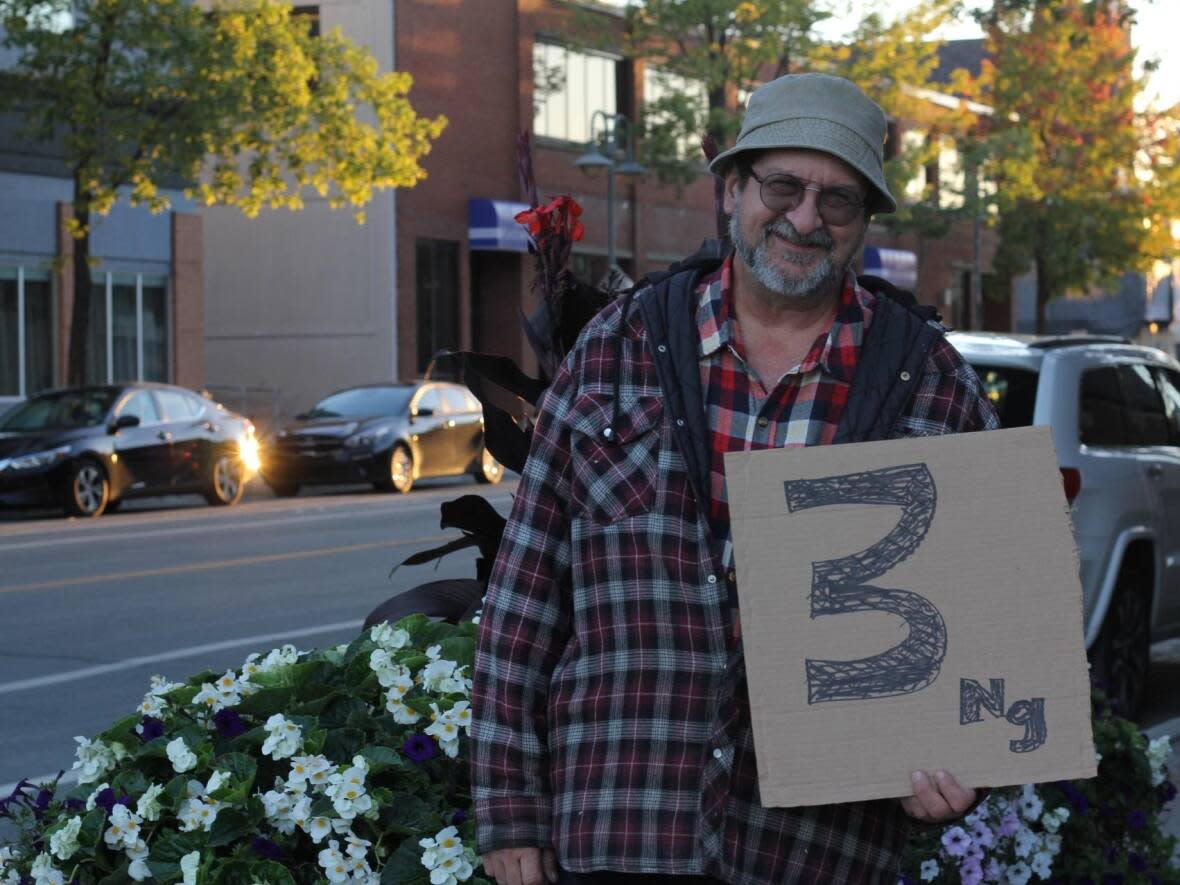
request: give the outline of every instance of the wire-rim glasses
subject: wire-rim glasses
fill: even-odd
[[[808,190],[816,191],[817,195],[817,212],[826,224],[841,226],[849,224],[864,212],[865,202],[863,197],[851,189],[842,187],[822,188],[789,174],[775,173],[762,178],[751,168],[748,173],[760,186],[760,198],[767,208],[775,212],[790,212],[797,208],[803,201]]]

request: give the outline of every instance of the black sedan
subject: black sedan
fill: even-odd
[[[129,497],[200,492],[212,505],[231,505],[240,501],[246,481],[258,468],[258,446],[252,422],[184,388],[164,384],[138,383],[50,391],[31,397],[0,418],[0,506],[21,507],[61,504],[69,515],[95,517],[116,508]]]
[[[484,447],[482,407],[477,399],[462,385],[438,381],[424,381],[360,386],[333,393],[264,441],[261,460],[263,478],[279,497],[297,494],[302,485],[366,482],[382,490],[408,492],[416,479],[471,474],[479,481],[495,484],[502,479],[503,468]]]

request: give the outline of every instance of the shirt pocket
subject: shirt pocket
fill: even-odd
[[[568,417],[571,434],[572,471],[571,508],[574,517],[590,519],[599,524],[608,524],[649,512],[655,503],[664,408],[662,398],[657,396],[643,396],[621,404],[616,420],[613,398],[602,394],[582,394],[573,403]],[[602,434],[608,426],[613,431],[609,440]]]

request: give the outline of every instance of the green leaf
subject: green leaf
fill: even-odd
[[[402,841],[398,847],[389,858],[382,870],[380,881],[381,885],[409,885],[422,880],[425,869],[421,862],[422,850],[414,836],[410,836]]]
[[[296,694],[296,687],[289,685],[282,685],[269,688],[264,688],[242,699],[240,703],[233,709],[241,715],[252,715],[264,719],[275,713],[290,709],[292,701]]]
[[[350,763],[353,757],[359,753],[366,743],[366,734],[358,729],[345,728],[329,729],[322,753],[332,760],[344,763]]]
[[[79,845],[93,849],[98,848],[102,842],[106,818],[104,810],[100,808],[95,808],[86,814],[83,818],[78,837]]]
[[[392,799],[383,807],[381,815],[382,824],[392,827],[405,828],[412,832],[428,831],[433,832],[439,828],[439,814],[425,801],[416,794],[405,792],[394,792]]]
[[[150,849],[150,860],[162,863],[172,863],[179,864],[180,859],[190,853],[201,849],[205,843],[203,834],[194,832],[184,833],[172,830],[164,830],[151,840]]]
[[[144,793],[149,787],[151,782],[140,770],[131,769],[122,772],[116,776],[112,782],[112,788],[117,795],[129,795],[136,798]]]
[[[97,885],[126,885],[132,881],[127,873],[130,865],[128,861],[124,861],[111,873],[98,881]]]
[[[113,725],[99,735],[99,739],[107,743],[118,742],[131,751],[140,740],[138,735],[135,731],[135,726],[142,722],[142,717],[138,712],[121,718]]]
[[[375,775],[385,770],[405,768],[407,764],[399,752],[387,746],[369,745],[360,750],[359,754],[368,762],[370,775]]]
[[[216,847],[230,845],[252,834],[254,827],[248,816],[235,809],[222,809],[218,814],[209,832],[209,846]]]
[[[474,661],[475,643],[473,639],[462,637],[451,637],[441,642],[441,659],[457,661],[458,666],[472,668]]]
[[[295,880],[289,871],[280,864],[266,860],[256,860],[234,859],[219,865],[213,869],[212,885],[258,885],[263,882],[267,885],[296,885]]]
[[[225,803],[234,804],[244,802],[252,791],[257,771],[257,764],[253,758],[242,753],[229,753],[217,759],[214,764],[215,769],[228,773],[231,777],[230,782],[213,793],[211,798]]]
[[[165,862],[156,861],[150,858],[147,861],[147,865],[154,879],[163,880],[174,877],[179,877],[181,874],[179,863]]]
[[[168,806],[174,813],[179,806],[188,796],[188,785],[189,777],[185,774],[179,774],[172,778],[166,785],[162,796],[167,799]]]

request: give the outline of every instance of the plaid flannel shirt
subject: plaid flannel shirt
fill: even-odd
[[[622,311],[617,302],[590,323],[544,397],[525,467],[486,596],[473,677],[472,782],[480,850],[553,845],[565,869],[668,874],[704,874],[742,885],[788,882],[893,882],[905,831],[898,802],[882,801],[786,809],[760,806],[740,643],[734,643],[721,548],[712,541],[707,501],[701,507],[672,431],[679,418],[667,408],[639,310],[627,315],[619,359],[615,356]],[[974,374],[945,343],[934,350],[900,429],[903,436],[987,429],[996,421]],[[616,372],[619,376],[618,416],[614,414]]]

